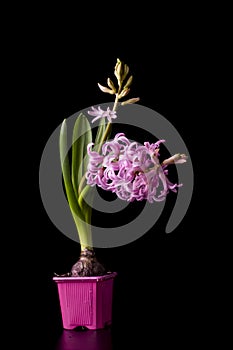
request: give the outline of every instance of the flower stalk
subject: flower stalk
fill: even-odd
[[[117,110],[119,100],[127,95],[130,91],[129,86],[131,86],[133,80],[133,76],[131,75],[124,86],[123,83],[127,76],[129,72],[129,68],[127,64],[123,63],[121,60],[117,59],[117,64],[116,62],[114,73],[117,79],[118,89],[116,89],[114,84],[109,77],[107,80],[107,84],[109,88],[105,87],[98,83],[100,90],[106,93],[115,94],[114,104],[112,109],[112,113],[116,112]],[[112,124],[110,119],[99,141],[95,144],[97,148],[97,152],[99,153],[105,141],[110,137],[111,132],[111,128]],[[79,205],[83,206],[82,205],[83,201],[84,201],[86,196],[89,191],[90,186],[86,185],[84,188],[80,187],[81,192],[80,195]],[[135,103],[139,101],[139,98],[135,98],[128,100],[128,103]],[[81,181],[82,187],[85,183],[85,175]],[[90,111],[87,113],[91,115],[97,115]],[[106,115],[102,112],[103,116]],[[108,91],[110,87],[111,91]],[[92,119],[96,121],[96,118]],[[126,102],[125,104],[127,104],[127,100]],[[98,111],[95,112],[98,113]]]
[[[92,107],[87,113],[95,118],[91,122],[100,121],[94,141],[89,121],[84,114],[80,113],[75,122],[72,137],[72,147],[70,151],[67,146],[67,127],[65,118],[61,126],[59,143],[61,167],[67,199],[77,230],[81,247],[81,255],[77,263],[73,265],[71,272],[72,276],[92,276],[106,273],[105,269],[97,260],[94,253],[91,225],[92,211],[92,205],[94,197],[93,187],[97,185],[103,189],[115,193],[121,199],[131,202],[145,200],[150,202],[161,201],[165,199],[169,191],[175,191],[183,184],[172,184],[168,179],[167,165],[185,163],[187,158],[185,154],[176,154],[160,163],[159,158],[159,145],[166,140],[160,140],[153,144],[145,141],[143,146],[136,142],[132,142],[122,133],[118,133],[113,140],[109,141],[112,129],[112,120],[117,118],[117,109],[120,102],[121,106],[135,103],[139,101],[138,96],[127,100],[121,101],[130,93],[133,80],[133,76],[129,75],[129,66],[118,59],[114,68],[114,74],[117,80],[117,85],[108,77],[106,87],[98,83],[99,89],[103,92],[115,96],[114,104],[112,109],[103,110],[100,106],[98,108]]]
[[[92,131],[88,120],[84,114],[80,113],[74,125],[72,137],[72,147],[70,151],[67,146],[67,130],[66,119],[64,119],[60,129],[59,146],[61,166],[65,191],[69,207],[77,229],[81,248],[81,256],[79,261],[72,267],[72,275],[77,276],[101,274],[106,270],[98,262],[93,254],[93,244],[91,226],[93,191],[92,187],[86,183],[86,175],[88,167],[89,157],[87,153],[87,147],[92,141]],[[110,137],[112,120],[116,118],[116,112],[119,100],[129,93],[129,87],[132,82],[132,75],[127,81],[124,87],[123,82],[127,77],[129,70],[127,65],[117,59],[117,63],[115,67],[114,73],[117,79],[118,85],[118,89],[110,78],[107,79],[107,87],[98,83],[98,86],[102,92],[115,95],[115,99],[113,109],[108,108],[106,112],[99,108],[93,108],[87,113],[95,117],[92,122],[100,119],[98,128],[94,143],[97,151],[100,151],[105,141]],[[89,262],[86,264],[83,259],[85,254],[85,260]],[[106,126],[105,118],[109,119]],[[71,157],[71,165],[70,162],[70,155]],[[89,197],[87,202],[87,195]]]

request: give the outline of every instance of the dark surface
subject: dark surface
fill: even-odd
[[[113,311],[113,325],[107,329],[95,331],[76,330],[72,331],[63,330],[56,286],[52,279],[54,273],[66,273],[78,259],[81,247],[75,242],[70,240],[57,230],[46,214],[38,192],[39,204],[37,212],[37,229],[39,233],[36,240],[31,237],[31,243],[39,253],[37,271],[43,274],[43,285],[40,287],[37,279],[29,294],[33,296],[39,294],[36,304],[38,312],[32,311],[33,317],[39,324],[34,335],[34,343],[43,339],[45,348],[49,350],[116,350],[134,348],[160,349],[172,344],[172,348],[183,346],[188,349],[209,332],[205,329],[214,310],[210,311],[210,298],[207,287],[209,278],[213,273],[213,266],[206,257],[206,240],[212,234],[205,229],[206,224],[204,216],[207,198],[202,193],[203,187],[200,180],[201,170],[199,158],[201,133],[200,126],[205,115],[201,107],[204,82],[201,68],[206,64],[203,52],[204,46],[191,25],[186,24],[186,35],[182,30],[175,32],[174,27],[167,37],[152,36],[148,44],[140,37],[134,43],[121,40],[114,44],[103,36],[97,38],[98,45],[93,46],[93,37],[81,38],[79,33],[75,39],[75,44],[57,33],[49,40],[39,41],[38,60],[36,66],[35,80],[43,83],[37,101],[43,112],[43,123],[38,123],[37,128],[39,135],[37,140],[38,160],[50,135],[63,119],[88,106],[106,102],[106,95],[97,89],[97,82],[103,84],[113,70],[117,56],[125,61],[134,73],[133,96],[140,96],[142,104],[159,112],[171,122],[183,138],[192,157],[195,179],[193,198],[187,213],[180,225],[169,235],[165,235],[165,227],[174,198],[172,194],[166,211],[151,230],[138,240],[125,246],[107,249],[96,249],[97,258],[110,270],[118,273],[114,286]],[[38,38],[45,39],[46,35],[38,34]]]

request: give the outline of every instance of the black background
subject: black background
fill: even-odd
[[[113,71],[117,56],[127,63],[135,79],[133,83],[131,97],[140,97],[140,103],[158,112],[170,121],[181,135],[190,153],[194,169],[194,190],[192,200],[186,215],[178,227],[169,235],[165,234],[165,228],[175,197],[171,194],[166,210],[152,229],[140,239],[123,247],[96,250],[97,257],[110,270],[118,273],[115,283],[113,308],[112,345],[114,350],[127,348],[133,344],[149,344],[170,343],[174,345],[198,343],[206,329],[210,317],[209,298],[206,287],[213,268],[206,257],[206,241],[211,233],[206,230],[204,217],[207,199],[202,195],[200,151],[203,128],[208,119],[203,101],[206,101],[206,82],[208,75],[208,45],[212,39],[205,33],[199,33],[195,18],[187,18],[175,26],[169,26],[169,19],[157,25],[154,16],[141,30],[142,24],[139,19],[135,20],[131,29],[125,18],[122,24],[115,25],[110,21],[101,25],[92,18],[92,27],[89,23],[68,29],[56,17],[54,25],[49,26],[50,16],[38,26],[32,41],[31,54],[28,58],[33,86],[38,85],[33,94],[35,110],[40,111],[40,118],[35,125],[31,124],[38,136],[36,144],[38,159],[33,158],[33,166],[38,170],[43,149],[50,135],[63,119],[86,107],[106,102],[110,99],[97,88],[97,81],[104,85],[108,76],[114,79]],[[42,314],[34,335],[35,339],[43,339],[48,349],[55,349],[55,344],[63,334],[59,304],[56,286],[52,280],[54,272],[61,273],[69,271],[73,263],[78,260],[80,249],[79,245],[62,234],[51,222],[41,202],[38,183],[38,209],[36,213],[37,229],[39,233],[36,239],[30,238],[32,256],[39,250],[36,266],[43,281],[42,288],[38,281],[34,282],[30,294],[36,295],[37,312],[32,312],[34,320],[38,320]]]

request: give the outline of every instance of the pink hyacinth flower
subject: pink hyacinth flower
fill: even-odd
[[[159,144],[166,141],[162,139],[155,143],[146,142],[142,145],[136,142],[130,142],[123,133],[117,133],[113,140],[105,142],[100,153],[91,151],[92,144],[88,145],[89,164],[86,175],[87,183],[91,186],[97,185],[103,189],[113,192],[121,199],[131,202],[135,200],[139,201],[146,200],[151,203],[157,201],[163,201],[166,197],[170,190],[176,192],[182,184],[172,184],[167,177],[168,171],[166,168],[168,164],[181,163],[186,162],[187,157],[183,154],[177,154],[160,163],[159,160]]]

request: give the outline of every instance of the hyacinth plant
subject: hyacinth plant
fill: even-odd
[[[169,181],[167,166],[170,164],[185,163],[187,158],[185,154],[176,154],[160,163],[159,156],[159,146],[166,140],[160,140],[155,143],[145,141],[143,145],[135,141],[131,142],[123,132],[116,134],[111,140],[112,120],[117,119],[117,107],[138,102],[139,98],[132,98],[122,101],[130,92],[133,76],[129,74],[129,66],[117,58],[114,72],[116,84],[108,77],[106,86],[97,83],[102,92],[115,96],[115,101],[112,109],[108,108],[104,111],[100,106],[91,108],[87,113],[93,117],[92,122],[100,121],[94,140],[90,124],[86,116],[82,112],[78,116],[74,125],[72,137],[72,147],[70,151],[67,147],[67,127],[65,118],[61,126],[59,147],[64,186],[68,202],[77,230],[81,247],[81,251],[79,259],[72,267],[67,276],[91,276],[102,275],[106,273],[104,266],[98,262],[94,251],[91,228],[93,190],[94,186],[98,186],[104,190],[113,192],[122,200],[130,202],[144,200],[151,203],[164,200],[170,191],[176,192],[180,184],[174,184]],[[88,201],[84,200],[88,197]]]

